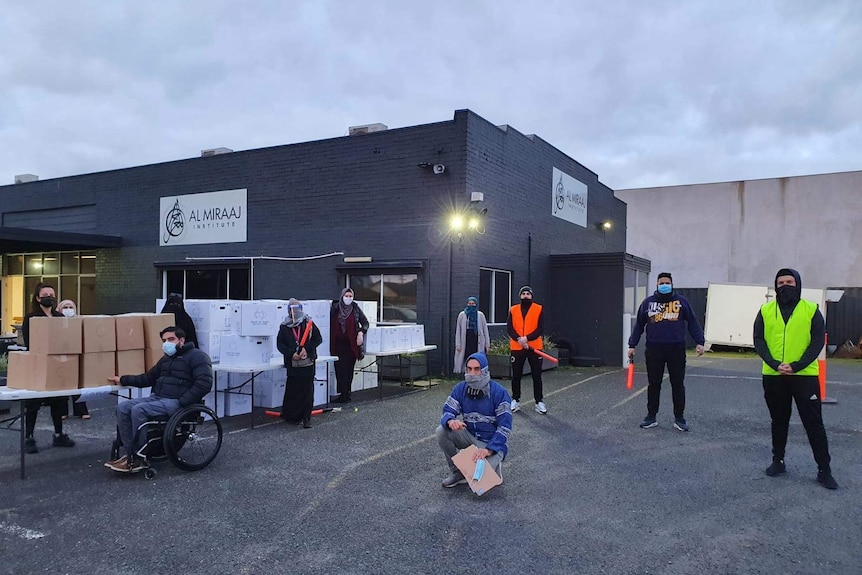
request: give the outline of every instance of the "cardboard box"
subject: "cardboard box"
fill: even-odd
[[[146,347],[144,339],[143,322],[141,315],[124,314],[115,316],[116,334],[116,351],[137,350],[142,350]]]
[[[221,418],[224,417],[225,405],[224,397],[222,392],[211,391],[204,398],[205,405],[214,411],[217,417]],[[216,394],[219,394],[217,405],[216,404]]]
[[[220,343],[220,365],[231,366],[252,366],[270,363],[272,351],[271,337],[266,336],[243,336],[231,334],[223,334]]]
[[[173,313],[166,314],[140,314],[143,322],[144,339],[145,347],[155,349],[161,350],[162,344],[160,333],[165,327],[175,326],[175,317]]]
[[[39,354],[82,354],[82,337],[83,321],[81,316],[69,318],[47,317],[32,317],[29,322],[29,351]]]
[[[225,416],[234,416],[247,414],[252,411],[252,396],[249,394],[243,394],[219,392],[217,393],[221,393],[225,400],[225,405],[224,412]]]
[[[198,340],[198,347],[210,356],[212,362],[217,364],[220,360],[220,345],[221,337],[223,332],[213,331],[197,331],[196,333]]]
[[[232,304],[231,332],[236,335],[249,336],[271,336],[277,333],[285,312],[280,310],[279,304],[271,302],[253,301],[243,301]]]
[[[104,386],[109,384],[108,378],[116,375],[116,351],[107,351],[105,352],[98,352],[81,354],[79,364],[80,368],[79,383],[78,387],[83,388]]]
[[[425,346],[425,338],[424,325],[419,324],[415,325],[408,326],[410,333],[410,349],[415,349],[420,348]]]
[[[483,463],[483,471],[477,479],[475,473],[478,462],[473,462],[473,455],[478,449],[475,445],[471,445],[466,448],[459,451],[456,455],[452,457],[452,461],[467,480],[468,485],[473,492],[480,496],[496,486],[501,484],[502,480],[497,474],[493,468]]]
[[[281,381],[274,381],[261,382],[255,381],[254,400],[253,404],[255,407],[274,408],[282,408],[286,382],[283,378]]]
[[[158,362],[165,354],[161,348],[157,349],[147,347],[144,351],[144,360],[145,364],[144,367],[144,371],[146,372],[153,368]]]
[[[8,354],[9,361],[8,365],[7,386],[14,389],[24,389],[34,391],[54,391],[78,388],[79,355],[69,354],[50,355],[31,352],[19,352],[13,351]]]
[[[117,350],[116,339],[116,324],[114,316],[100,315],[93,315],[91,316],[81,316],[83,323],[83,353],[109,352],[113,352]]]
[[[138,375],[146,372],[145,349],[135,349],[131,350],[116,351],[115,375]]]
[[[233,302],[221,300],[184,300],[184,307],[195,326],[197,334],[202,331],[219,332],[231,332],[232,310]]]

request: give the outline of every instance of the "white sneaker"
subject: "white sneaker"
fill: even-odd
[[[540,401],[536,403],[535,410],[537,413],[543,414],[547,414],[547,409],[543,401]]]
[[[518,401],[513,399],[511,402],[511,412],[515,412],[520,411],[520,405]]]

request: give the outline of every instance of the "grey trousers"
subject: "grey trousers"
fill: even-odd
[[[445,455],[446,461],[449,468],[452,472],[459,471],[452,460],[453,456],[457,454],[459,450],[474,444],[477,448],[482,448],[486,447],[486,443],[473,436],[466,428],[456,431],[447,428],[449,427],[438,426],[436,430],[436,435],[438,444]],[[497,452],[485,460],[487,465],[497,470],[504,457],[501,452]]]
[[[160,397],[152,395],[148,397],[132,399],[118,404],[116,412],[119,435],[127,454],[130,458],[142,445],[133,445],[136,430],[141,425],[156,416],[173,414],[181,408],[178,399]],[[137,439],[145,441],[145,435]]]

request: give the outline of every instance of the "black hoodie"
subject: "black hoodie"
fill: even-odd
[[[812,318],[811,327],[811,341],[808,347],[799,360],[790,364],[794,373],[816,361],[825,342],[825,321],[819,309],[818,309]],[[756,351],[763,361],[773,369],[777,370],[782,361],[773,357],[765,340],[763,318],[759,310],[754,325],[754,343]],[[777,293],[777,279],[782,276],[791,275],[795,278],[798,291],[797,297],[791,302],[785,304],[779,303],[775,312],[780,311],[786,324],[801,299],[802,284],[799,272],[791,268],[782,268],[776,273],[774,284]]]

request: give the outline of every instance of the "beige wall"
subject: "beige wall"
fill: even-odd
[[[862,287],[862,171],[832,174],[679,186],[618,190],[615,195],[628,204],[627,252],[652,261],[652,282],[659,271],[672,271],[677,287],[706,287],[709,282],[771,284],[775,273],[780,267],[793,267],[800,270],[805,287]]]

